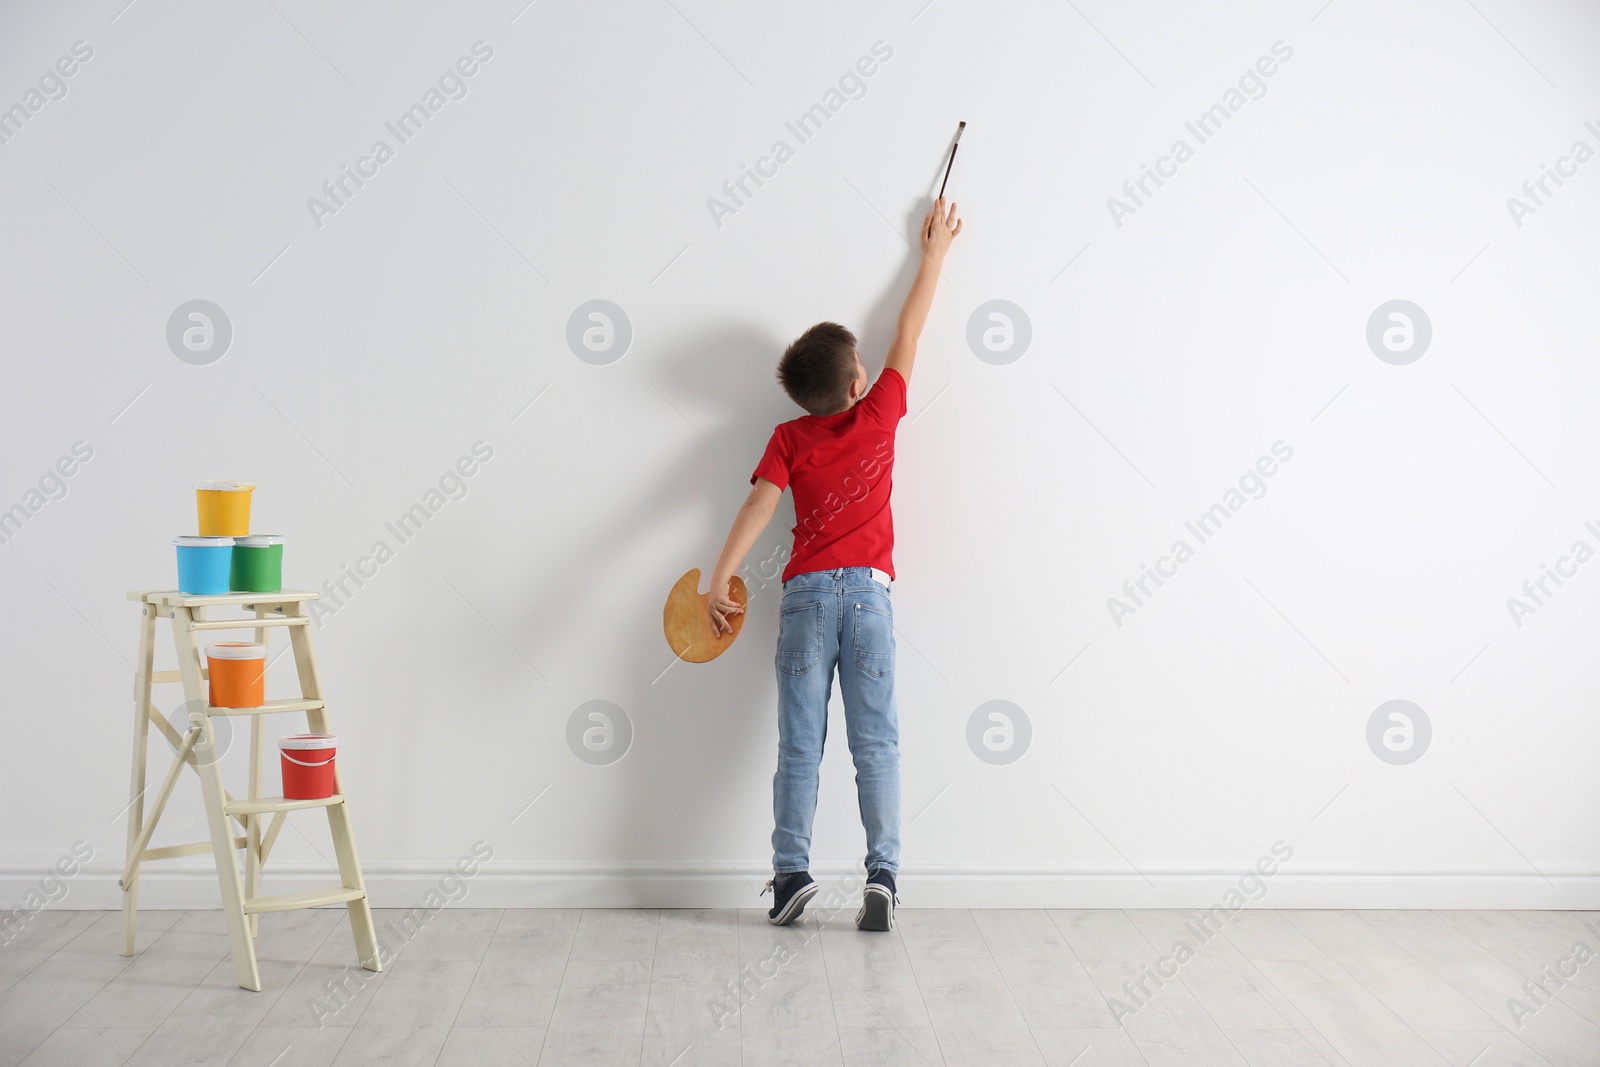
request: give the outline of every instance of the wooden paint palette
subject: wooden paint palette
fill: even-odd
[[[699,593],[700,570],[696,567],[684,574],[674,585],[665,604],[663,619],[665,637],[674,654],[687,662],[702,663],[715,659],[735,641],[742,628],[746,613],[742,612],[728,618],[733,632],[717,636],[713,632],[706,606],[710,593]],[[747,588],[742,578],[735,576],[730,579],[730,596],[742,606],[748,603]]]

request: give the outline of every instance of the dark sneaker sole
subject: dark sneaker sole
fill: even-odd
[[[769,912],[769,923],[773,925],[788,925],[798,918],[811,898],[819,891],[820,886],[814,882],[797,891],[782,911],[775,915]]]
[[[884,932],[891,930],[893,923],[893,897],[887,890],[875,885],[869,885],[864,889],[863,902],[856,918],[857,928],[865,931]]]

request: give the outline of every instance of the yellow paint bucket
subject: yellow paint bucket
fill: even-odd
[[[205,536],[238,537],[248,535],[253,483],[230,481],[210,481],[195,483],[199,534]]]

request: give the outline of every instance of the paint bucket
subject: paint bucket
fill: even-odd
[[[279,738],[283,798],[293,800],[321,799],[333,796],[335,789],[335,761],[337,738],[332,734],[298,734]]]
[[[244,592],[276,592],[282,589],[282,570],[283,538],[279,535],[255,534],[236,538],[231,563],[230,590]]]
[[[264,677],[266,666],[266,645],[244,642],[225,642],[208,645],[205,650],[209,671],[209,700],[212,707],[247,708],[260,707],[264,702]]]
[[[229,590],[229,579],[232,561],[234,538],[217,536],[193,536],[186,535],[173,538],[176,548],[179,591],[191,595],[213,595],[226,594]]]
[[[199,534],[203,536],[223,536],[236,537],[248,534],[253,483],[230,481],[208,481],[195,484]]]

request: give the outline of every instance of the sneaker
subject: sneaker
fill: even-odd
[[[793,922],[800,916],[809,900],[821,889],[806,871],[775,875],[767,881],[761,895],[773,891],[775,899],[774,907],[768,911],[769,921],[772,925],[787,925]]]
[[[890,931],[894,924],[894,908],[897,903],[895,873],[883,868],[879,868],[872,871],[864,888],[862,906],[856,918],[857,928],[864,931]]]

